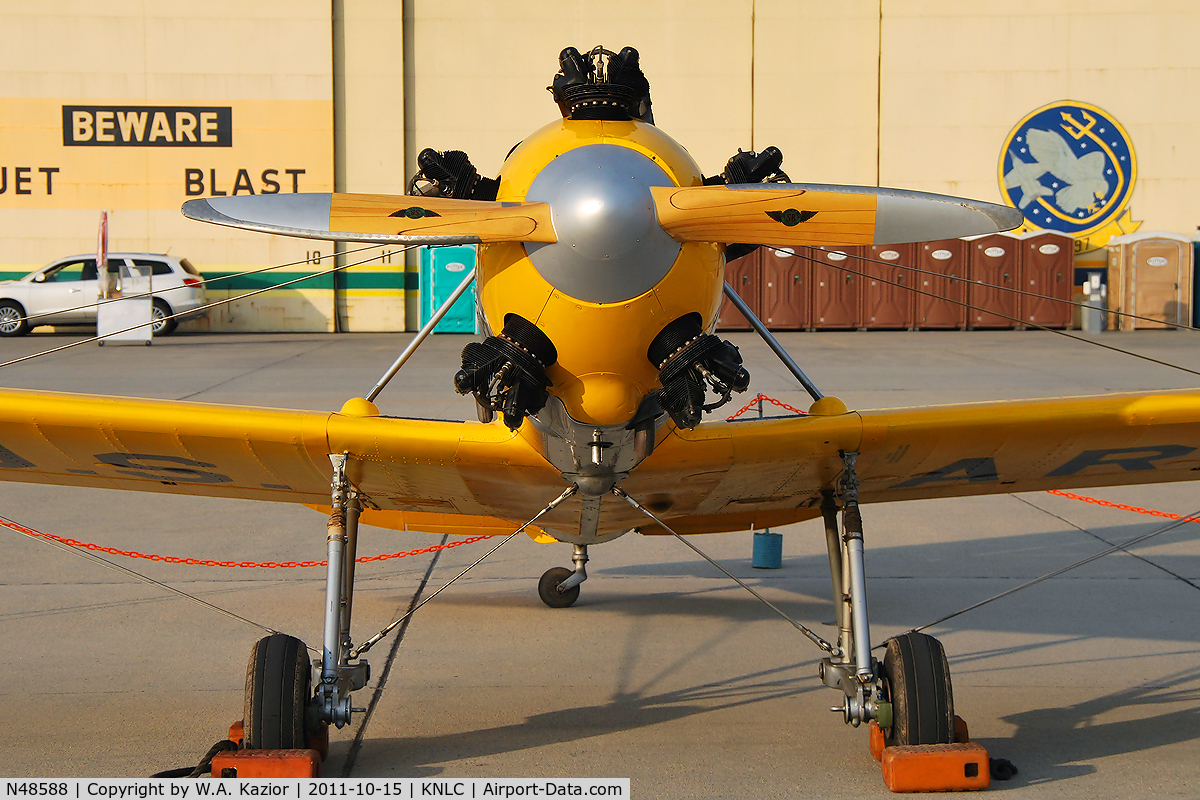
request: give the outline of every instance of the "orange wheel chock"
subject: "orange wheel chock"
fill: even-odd
[[[870,752],[876,761],[881,761],[883,752],[885,748],[885,738],[884,733],[876,721],[872,720],[868,725],[869,744]]]
[[[307,747],[318,752],[322,761],[327,760],[329,749],[329,723],[322,721],[316,731],[307,737],[306,742]]]
[[[240,749],[243,745],[244,737],[244,725],[242,720],[238,720],[230,725],[227,739],[235,743]]]
[[[316,778],[321,776],[320,766],[321,762],[320,754],[315,750],[247,750],[225,751],[214,756],[212,760],[212,778]]]
[[[882,756],[882,770],[884,782],[890,791],[898,793],[979,790],[990,786],[990,773],[988,752],[977,743],[955,743],[938,745],[895,746],[886,748]]]
[[[954,731],[954,742],[959,743],[966,743],[970,741],[968,727],[966,721],[955,714],[953,721]]]

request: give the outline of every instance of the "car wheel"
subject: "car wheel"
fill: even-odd
[[[171,334],[177,328],[177,320],[170,318],[173,312],[167,303],[160,299],[156,298],[153,300],[152,313],[152,334],[155,336],[163,336]]]
[[[26,312],[20,304],[14,301],[0,301],[0,336],[9,337],[20,336],[28,333],[31,327],[26,317]]]

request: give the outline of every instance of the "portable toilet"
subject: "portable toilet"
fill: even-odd
[[[1200,228],[1198,228],[1196,233],[1192,236],[1193,254],[1193,288],[1192,323],[1193,327],[1200,327],[1200,280],[1197,280],[1196,271],[1200,269]]]
[[[420,248],[419,269],[419,295],[420,323],[423,327],[447,299],[452,295],[475,264],[476,252],[474,245],[456,245],[452,246],[424,246]],[[451,308],[434,329],[434,333],[478,333],[475,290],[471,290],[464,293]]]
[[[1189,238],[1170,232],[1151,231],[1128,234],[1110,239],[1106,246],[1108,251],[1108,299],[1110,311],[1124,312],[1115,319],[1117,330],[1126,330],[1190,326],[1192,319],[1193,283],[1193,243]]]

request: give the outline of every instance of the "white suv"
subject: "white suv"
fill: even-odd
[[[98,276],[95,256],[81,255],[58,260],[16,281],[0,281],[0,336],[19,336],[40,325],[96,324],[99,293]],[[108,256],[108,271],[120,276],[123,294],[152,293],[153,335],[171,334],[179,321],[203,315],[205,311],[196,311],[205,301],[203,277],[188,260],[160,254],[140,253],[113,253]],[[175,313],[183,316],[170,319]]]

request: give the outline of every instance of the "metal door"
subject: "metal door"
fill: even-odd
[[[1037,323],[1042,326],[1054,328],[1068,328],[1072,326],[1074,315],[1073,299],[1074,279],[1073,238],[1053,232],[1044,232],[1022,238],[1020,244],[1020,288],[1029,294],[1018,295],[1019,316],[1023,324]]]
[[[812,272],[810,247],[799,247],[772,249],[760,248],[762,269],[763,322],[771,329],[788,330],[804,329],[811,326],[810,297],[809,287]]]
[[[725,270],[725,280],[747,304],[755,315],[762,319],[761,286],[761,268],[760,257],[764,249],[760,248],[747,255],[727,263]],[[751,324],[733,305],[728,299],[723,297],[718,323],[718,329],[729,330],[751,330]]]
[[[911,243],[894,245],[874,245],[866,248],[865,259],[861,261],[863,276],[861,281],[862,289],[859,326],[871,329],[905,329],[913,326],[914,308],[914,273],[905,267],[915,266],[914,247]]]
[[[921,271],[917,273],[914,279],[922,293],[916,296],[916,327],[923,329],[958,329],[967,327],[968,315],[966,306],[967,242],[960,239],[948,239],[921,243],[915,246],[917,266]]]
[[[816,260],[813,265],[812,290],[812,327],[819,329],[853,329],[857,326],[859,302],[859,276],[854,273],[861,272],[862,261],[855,257],[862,253],[863,247],[847,247],[832,251],[816,249],[812,251]]]
[[[1012,290],[1015,286],[1019,260],[1017,239],[999,234],[994,234],[969,241],[968,276],[970,281],[968,297],[971,328],[1013,328],[1016,324],[1017,306],[1016,295]]]

